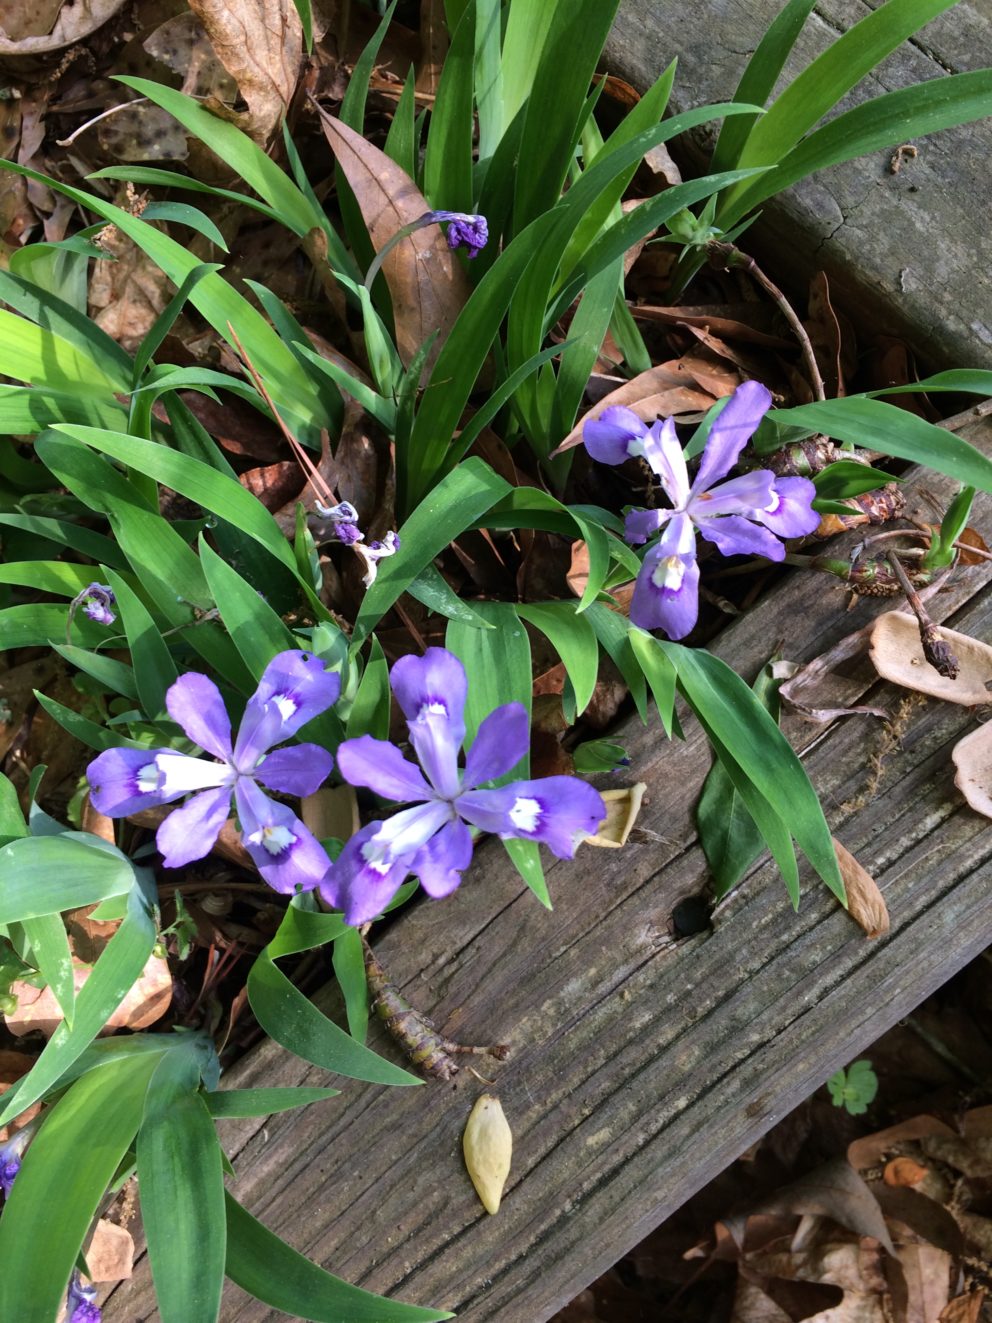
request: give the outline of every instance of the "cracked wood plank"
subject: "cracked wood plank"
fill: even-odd
[[[856,322],[907,340],[933,367],[992,367],[992,234],[987,223],[988,162],[992,153],[992,125],[988,120],[912,140],[920,151],[895,174],[890,173],[891,149],[824,170],[762,206],[762,218],[741,240],[758,261],[768,256],[802,306],[810,271],[824,269],[838,303]],[[731,99],[746,60],[781,7],[781,0],[683,0],[675,23],[670,0],[622,0],[602,66],[643,89],[656,79],[673,58],[678,58],[673,110]],[[992,12],[979,0],[963,0],[902,46],[842,104],[844,109],[896,88],[986,66],[992,43]],[[880,0],[822,0],[807,22],[787,71],[791,76],[878,4]],[[713,143],[712,129],[703,128],[694,139],[697,168],[703,142]]]
[[[455,1309],[469,1323],[542,1323],[767,1130],[992,941],[992,833],[955,792],[949,748],[976,720],[970,711],[925,700],[918,705],[863,809],[870,757],[884,736],[882,724],[856,716],[824,730],[790,721],[836,834],[876,876],[891,910],[891,934],[870,943],[819,883],[807,881],[796,914],[773,867],[760,865],[716,912],[713,931],[674,943],[666,930],[676,900],[705,889],[707,873],[691,814],[710,760],[705,742],[691,717],[685,743],[667,743],[632,721],[622,732],[632,757],[631,776],[650,785],[640,823],[654,833],[650,842],[605,855],[586,848],[573,865],[554,862],[547,872],[556,909],[548,914],[524,890],[494,841],[482,847],[467,881],[452,898],[407,909],[375,947],[399,985],[453,1037],[512,1044],[511,1060],[484,1068],[494,1088],[463,1072],[449,1083],[392,1090],[332,1079],[267,1041],[227,1075],[230,1086],[338,1083],[340,1099],[263,1121],[224,1122],[220,1134],[239,1171],[233,1192],[277,1233],[339,1276],[396,1298]],[[864,598],[847,614],[843,588],[810,573],[784,577],[753,612],[732,622],[713,649],[750,677],[780,637],[795,659],[810,658],[890,604]],[[501,1211],[491,1218],[481,1208],[461,1163],[460,1134],[477,1095],[484,1090],[498,1093],[515,1134],[514,1162]],[[992,630],[992,573],[986,564],[961,575],[929,604],[935,617],[986,639]],[[156,1316],[146,1260],[105,1306],[105,1323],[133,1323]],[[230,1286],[222,1313],[224,1323],[257,1323],[284,1317]],[[852,693],[894,708],[901,693],[875,680],[868,664],[848,676]],[[992,454],[992,422],[984,419],[962,433]],[[992,541],[992,497],[982,496],[974,523]],[[945,499],[951,484],[927,472],[925,487]],[[376,1028],[371,1043],[389,1056],[395,1051]],[[928,509],[910,483],[910,508]],[[334,996],[325,991],[318,1002],[341,1013]]]

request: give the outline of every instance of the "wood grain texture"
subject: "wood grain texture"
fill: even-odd
[[[987,121],[912,140],[920,154],[892,175],[888,150],[820,172],[762,207],[762,217],[741,242],[756,259],[773,258],[773,271],[802,296],[811,271],[825,270],[840,306],[876,332],[904,337],[934,366],[992,366],[992,316],[990,312],[992,237],[987,222],[987,164],[992,146],[992,124]],[[745,63],[782,4],[775,0],[663,0],[622,0],[603,66],[643,89],[656,79],[674,57],[679,60],[672,106],[678,109],[731,99]],[[988,65],[992,39],[992,10],[986,0],[963,0],[898,50],[843,103],[844,109],[890,90]],[[787,70],[791,76],[878,4],[878,0],[823,0],[809,18]],[[711,138],[704,129],[695,140],[696,156]]]
[[[697,725],[687,717],[685,743],[668,743],[633,722],[622,733],[633,760],[631,776],[650,785],[640,823],[654,834],[649,843],[610,853],[585,849],[574,864],[555,863],[547,871],[556,909],[547,914],[521,886],[495,841],[482,846],[468,881],[451,899],[410,908],[375,947],[397,981],[452,1037],[512,1044],[511,1060],[484,1070],[496,1083],[491,1088],[464,1071],[450,1084],[391,1090],[343,1081],[339,1099],[264,1122],[223,1122],[222,1137],[239,1170],[233,1193],[291,1244],[346,1279],[397,1298],[449,1308],[471,1323],[542,1323],[804,1098],[992,941],[992,834],[955,791],[949,748],[976,720],[968,710],[924,700],[915,709],[868,805],[854,809],[885,728],[870,718],[849,718],[827,730],[789,721],[837,835],[877,878],[892,914],[891,934],[870,943],[818,882],[807,882],[796,914],[773,867],[759,867],[716,912],[714,931],[675,943],[667,931],[673,903],[706,887],[706,864],[694,835],[692,812],[710,757]],[[810,658],[890,604],[864,599],[847,615],[844,590],[818,575],[784,577],[751,614],[735,620],[714,649],[750,677],[781,638],[790,657]],[[514,1133],[514,1165],[498,1216],[483,1212],[461,1163],[460,1135],[475,1099],[483,1090],[498,1093]],[[983,638],[992,630],[990,571],[983,565],[957,577],[952,590],[932,602],[934,615]],[[238,1086],[330,1082],[327,1076],[266,1042],[231,1072],[226,1082]],[[146,1262],[113,1293],[104,1316],[108,1323],[136,1323],[156,1316]],[[901,696],[863,666],[847,673],[848,694],[893,708]],[[223,1323],[255,1323],[284,1317],[230,1287],[222,1313]],[[985,421],[965,434],[992,454],[992,424]],[[992,499],[983,497],[976,523],[992,541]],[[940,494],[948,485],[927,473],[926,489]],[[390,1056],[394,1050],[376,1031],[372,1044]]]

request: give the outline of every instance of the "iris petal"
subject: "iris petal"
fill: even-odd
[[[716,519],[700,521],[699,531],[706,540],[716,545],[722,555],[759,555],[773,561],[781,561],[785,555],[785,548],[782,542],[763,526],[737,515],[729,515]]]
[[[577,777],[557,776],[514,782],[498,789],[470,791],[459,797],[456,805],[463,818],[482,830],[508,837],[536,840],[545,844],[560,858],[572,858],[579,842],[586,836],[594,834],[607,812],[600,793]]]
[[[811,533],[818,527],[821,516],[811,508],[811,502],[816,496],[816,488],[810,480],[802,477],[776,477],[773,487],[773,509],[763,509],[754,516],[774,533],[783,538],[794,538]]]
[[[420,801],[432,798],[432,792],[418,767],[403,756],[399,749],[390,742],[365,735],[342,742],[338,749],[338,767],[343,778],[352,785],[366,787],[384,798],[398,802]]]
[[[590,455],[599,462],[614,465],[620,465],[633,455],[643,453],[643,442],[648,433],[648,426],[631,410],[622,406],[612,406],[603,410],[598,418],[589,420],[583,425],[582,436],[583,442]]]
[[[736,463],[742,450],[750,439],[772,402],[771,393],[762,385],[754,380],[745,382],[735,390],[712,426],[692,488],[693,494],[705,491],[726,474]]]
[[[699,571],[693,550],[690,554],[667,553],[663,542],[646,554],[631,600],[630,615],[631,622],[645,630],[662,629],[671,640],[678,640],[690,633],[698,618]]]
[[[644,456],[652,470],[659,477],[662,486],[674,507],[683,507],[689,496],[690,488],[683,448],[678,439],[674,422],[670,417],[654,424],[645,438],[643,450]]]
[[[168,803],[185,793],[183,789],[166,791],[164,777],[155,762],[156,756],[171,751],[162,749],[143,750],[120,747],[105,750],[86,767],[91,801],[97,811],[111,817],[123,817],[146,808]]]
[[[246,713],[274,702],[281,718],[280,734],[269,743],[287,740],[305,724],[334,704],[340,693],[340,674],[325,669],[323,661],[310,652],[290,649],[277,654],[265,668],[254,696],[250,699]]]
[[[495,779],[510,771],[527,753],[530,747],[529,720],[526,709],[519,703],[510,703],[497,708],[483,720],[473,743],[467,754],[463,783],[467,789]]]
[[[467,679],[463,665],[452,653],[442,648],[429,648],[422,657],[407,655],[395,663],[390,674],[390,682],[398,702],[408,721],[410,738],[427,777],[440,796],[450,798],[459,792],[460,781],[457,763],[459,751],[465,736],[464,709],[467,692]]]
[[[228,785],[202,791],[168,816],[158,828],[156,842],[166,867],[175,868],[205,857],[210,851],[230,813],[231,790]]]
[[[326,874],[330,861],[324,849],[309,830],[288,807],[269,798],[250,781],[243,777],[238,783],[235,793],[244,844],[264,881],[277,892],[288,894],[314,889]]]
[[[315,792],[330,774],[333,767],[333,759],[330,753],[316,744],[306,743],[275,750],[264,757],[256,772],[256,779],[270,790],[303,797]]]
[[[455,819],[443,826],[417,853],[411,861],[410,870],[418,877],[423,888],[434,899],[442,898],[455,890],[461,881],[461,874],[471,863],[473,848],[471,833],[462,821]]]
[[[381,862],[365,857],[370,841],[385,824],[374,820],[348,840],[339,858],[332,864],[319,884],[320,893],[330,905],[343,911],[346,924],[357,926],[369,922],[382,913],[410,871],[407,858],[392,862]]]
[[[205,676],[196,672],[189,672],[179,677],[166,693],[166,705],[170,716],[179,724],[190,739],[205,751],[222,760],[229,761],[232,755],[230,720],[217,686]]]

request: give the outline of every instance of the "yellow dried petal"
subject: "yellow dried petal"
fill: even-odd
[[[498,1211],[504,1187],[510,1170],[512,1154],[512,1134],[499,1099],[484,1093],[473,1106],[463,1137],[463,1150],[466,1167],[477,1193],[488,1213],[494,1214]]]

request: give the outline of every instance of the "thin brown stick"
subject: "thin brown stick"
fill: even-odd
[[[941,637],[939,628],[930,617],[919,594],[909,578],[897,555],[891,552],[887,558],[918,621],[922,647],[925,659],[942,676],[952,680],[957,677],[960,667],[957,658]]]

